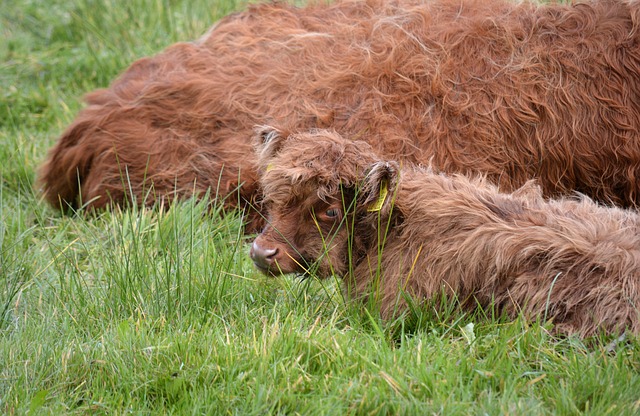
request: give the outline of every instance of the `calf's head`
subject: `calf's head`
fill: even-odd
[[[390,173],[397,171],[395,164],[377,162],[377,158],[371,147],[365,142],[346,139],[332,131],[320,130],[288,135],[270,127],[261,127],[256,130],[254,142],[257,154],[267,224],[263,231],[253,242],[250,253],[255,265],[264,272],[272,275],[313,272],[319,277],[327,277],[333,274],[344,275],[363,241],[362,233],[355,229],[361,226],[365,217],[379,217],[380,212],[389,209],[392,188],[389,183]],[[363,234],[376,234],[372,229]]]

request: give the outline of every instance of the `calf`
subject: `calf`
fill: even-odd
[[[348,292],[357,298],[377,295],[383,316],[392,316],[404,306],[403,292],[419,299],[429,299],[444,293],[455,296],[467,307],[492,305],[511,316],[523,312],[528,318],[552,318],[558,331],[586,336],[602,331],[613,333],[628,329],[635,333],[640,332],[640,217],[636,211],[601,206],[586,197],[545,201],[539,187],[531,182],[511,193],[502,193],[484,178],[442,174],[429,167],[402,167],[397,163],[380,161],[369,145],[361,141],[344,139],[335,132],[322,130],[288,136],[267,127],[259,131],[256,144],[268,224],[252,245],[251,257],[258,268],[271,275],[312,271],[322,278],[335,274],[344,277]]]

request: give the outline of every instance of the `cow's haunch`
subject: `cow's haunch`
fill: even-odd
[[[53,205],[101,207],[130,200],[146,205],[210,191],[212,198],[224,198],[228,207],[252,201],[259,192],[250,139],[254,125],[269,124],[294,131],[328,127],[346,136],[366,140],[383,159],[430,164],[443,172],[482,173],[506,191],[517,189],[530,179],[537,178],[546,197],[578,191],[600,201],[631,207],[640,202],[640,3],[614,0],[589,1],[572,6],[519,4],[498,0],[436,0],[427,2],[408,0],[358,0],[298,8],[284,3],[252,5],[247,10],[222,19],[212,30],[196,42],[175,44],[154,57],[139,59],[110,86],[87,95],[87,105],[62,135],[40,171],[40,182],[47,200]],[[254,215],[254,226],[259,226],[259,215]]]

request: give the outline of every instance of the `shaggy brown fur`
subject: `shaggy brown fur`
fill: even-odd
[[[318,131],[284,138],[274,130],[261,130],[258,149],[269,224],[253,243],[251,255],[258,268],[271,274],[302,272],[317,261],[316,275],[326,277],[333,273],[344,276],[351,295],[362,298],[377,292],[383,316],[393,315],[403,304],[402,290],[419,299],[429,299],[445,292],[455,296],[467,307],[494,305],[511,316],[523,311],[526,316],[552,319],[558,331],[586,336],[601,331],[612,333],[627,329],[640,334],[640,216],[636,211],[602,207],[587,198],[545,201],[539,188],[531,182],[510,194],[502,193],[483,178],[470,179],[466,176],[438,174],[430,168],[401,168],[394,162],[379,162],[371,147],[364,142],[345,140],[334,132]]]
[[[110,201],[120,203],[133,196],[138,203],[152,203],[213,189],[213,195],[231,195],[230,205],[237,203],[235,190],[242,184],[240,198],[251,201],[258,191],[250,140],[253,125],[279,123],[279,127],[301,131],[311,128],[331,128],[348,137],[362,137],[384,158],[432,165],[442,171],[465,173],[481,172],[508,192],[537,177],[547,197],[579,191],[603,202],[629,206],[640,203],[640,3],[615,0],[594,0],[572,6],[520,4],[499,0],[345,0],[337,3],[299,8],[281,3],[253,5],[246,11],[225,17],[197,42],[176,44],[156,56],[138,60],[108,88],[90,93],[86,99],[88,104],[62,136],[39,173],[46,199],[53,205],[102,207]]]

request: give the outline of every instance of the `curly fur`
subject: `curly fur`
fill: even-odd
[[[197,42],[175,44],[157,56],[138,60],[108,88],[87,95],[87,105],[62,135],[39,174],[46,199],[55,206],[99,206],[129,200],[149,204],[213,190],[212,196],[228,197],[229,205],[252,202],[259,190],[250,141],[252,126],[266,123],[297,131],[313,128],[331,128],[344,135],[364,139],[384,158],[432,165],[445,172],[481,173],[508,192],[537,177],[546,197],[578,191],[602,202],[635,207],[639,202],[640,161],[640,3],[617,0],[594,0],[572,5],[538,5],[497,0],[346,0],[330,5],[313,5],[301,8],[281,3],[252,5],[247,10],[224,18]]]
[[[502,193],[484,178],[438,173],[430,167],[401,167],[395,162],[382,162],[365,142],[344,139],[333,131],[314,131],[285,138],[271,133],[267,141],[264,134],[258,136],[259,163],[269,224],[253,243],[251,255],[259,268],[270,274],[302,272],[311,268],[320,278],[336,274],[344,277],[348,292],[356,298],[377,297],[384,317],[392,316],[403,308],[405,300],[401,294],[406,293],[418,299],[431,299],[445,293],[455,297],[467,308],[493,306],[512,317],[522,312],[528,317],[554,320],[556,331],[587,336],[600,332],[616,333],[627,330],[640,334],[640,216],[637,211],[599,205],[588,198],[545,200],[539,187],[530,181],[512,193]],[[386,196],[380,189],[389,187]]]

